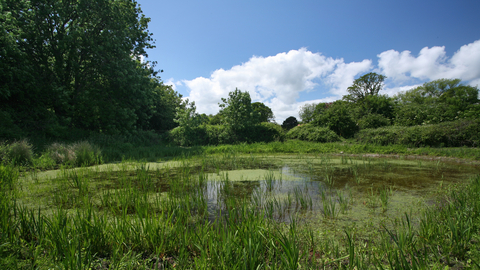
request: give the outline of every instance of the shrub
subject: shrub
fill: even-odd
[[[66,146],[65,144],[59,143],[54,143],[48,147],[47,148],[47,152],[49,153],[49,157],[53,160],[54,160],[56,164],[75,164],[76,160],[76,155],[75,151],[72,146]]]
[[[480,145],[480,119],[467,119],[463,120],[448,122],[432,125],[427,125],[407,127],[394,126],[375,129],[365,129],[358,132],[355,137],[357,141],[365,143],[372,143],[381,145],[400,144],[418,147],[419,146],[441,146],[450,147],[463,146],[476,147]]]
[[[171,130],[168,135],[170,141],[178,145],[183,146],[187,146],[200,145],[205,144],[206,138],[207,137],[206,133],[206,129],[203,125],[201,126],[186,128],[182,126],[177,127]]]
[[[14,165],[27,165],[32,164],[33,160],[33,151],[32,146],[28,141],[24,139],[24,140],[14,142],[14,143],[9,146],[8,153],[8,158],[13,164]]]
[[[282,124],[282,128],[288,131],[289,130],[297,126],[298,124],[298,122],[296,118],[292,116],[289,116]]]
[[[326,142],[334,142],[342,140],[337,134],[328,128],[315,126],[311,124],[305,124],[300,126],[295,127],[289,131],[285,136],[289,139],[297,139],[306,141],[319,142],[325,143]]]
[[[231,137],[230,132],[225,125],[205,125],[206,139],[204,143],[208,145],[216,145],[230,143],[232,140],[232,135]]]
[[[75,143],[70,147],[72,148],[74,152],[76,157],[75,162],[77,166],[89,166],[102,163],[101,153],[100,149],[86,141],[82,141],[80,142]]]
[[[368,114],[360,119],[358,122],[359,129],[376,128],[377,128],[391,125],[390,120],[384,116],[380,114]]]
[[[351,138],[358,131],[358,127],[355,121],[352,116],[352,108],[350,103],[344,101],[338,100],[333,103],[326,109],[320,114],[316,115],[314,121],[311,123],[317,126],[326,127],[333,131],[338,135],[345,138]]]
[[[254,142],[262,142],[283,141],[284,139],[284,134],[283,130],[281,126],[277,124],[268,122],[263,122],[259,124],[254,126],[251,131],[248,137],[249,141]]]

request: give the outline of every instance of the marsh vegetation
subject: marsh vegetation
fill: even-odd
[[[477,195],[480,188],[479,168],[475,165],[399,158],[392,159],[365,157],[295,154],[244,155],[233,151],[215,155],[200,155],[161,162],[144,162],[128,161],[91,167],[71,168],[64,167],[59,170],[19,174],[13,166],[2,166],[2,226],[1,265],[8,268],[125,269],[207,268],[212,269],[292,269],[383,268],[388,269],[461,267],[478,265],[478,245],[479,205]]]

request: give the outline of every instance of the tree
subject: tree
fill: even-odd
[[[187,146],[201,144],[204,138],[203,137],[204,134],[199,133],[204,133],[200,127],[204,118],[198,114],[196,111],[195,101],[190,103],[188,99],[187,99],[182,102],[180,107],[177,108],[176,116],[174,121],[178,123],[178,127],[174,128],[170,133],[172,140],[178,144],[183,146]]]
[[[270,122],[274,120],[274,115],[271,109],[263,103],[259,102],[254,102],[256,103],[252,103],[252,106],[253,110],[257,116],[259,122]]]
[[[467,111],[476,111],[475,107],[478,101],[478,88],[470,86],[463,85],[460,79],[440,79],[425,83],[421,86],[414,88],[403,93],[397,94],[394,99],[396,104],[395,109],[396,114],[395,123],[398,125],[403,125],[407,126],[425,124],[433,124],[465,117],[470,117],[471,114]]]
[[[259,123],[258,119],[255,115],[251,101],[250,94],[247,92],[243,92],[239,89],[235,89],[235,91],[229,92],[229,99],[222,98],[223,103],[218,105],[222,108],[221,111],[223,124],[225,125],[234,131],[238,131],[247,129]]]
[[[354,120],[352,116],[352,105],[348,102],[340,100],[337,100],[320,114],[316,115],[313,124],[319,126],[328,128],[335,132],[336,134],[345,138],[349,138],[353,136],[358,129],[358,127]]]
[[[25,129],[56,134],[59,127],[78,128],[110,133],[127,132],[137,128],[137,124],[146,127],[150,116],[149,109],[152,105],[151,98],[158,82],[151,79],[157,76],[152,66],[139,60],[140,55],[146,55],[146,49],[153,48],[151,34],[147,29],[149,19],[144,16],[135,1],[87,0],[29,0],[0,0],[0,40],[2,44],[0,51],[0,105],[11,116],[13,121]]]
[[[312,121],[314,117],[315,109],[317,105],[317,104],[314,103],[310,104],[307,103],[300,107],[299,111],[299,115],[302,122],[303,123],[308,123]]]
[[[179,108],[182,109],[185,107],[185,103],[182,100],[182,95],[175,91],[171,86],[158,83],[154,90],[152,94],[151,102],[151,106],[145,108],[148,112],[144,112],[151,115],[146,125],[137,124],[137,126],[146,129],[152,129],[161,132],[165,132],[174,128],[179,125],[175,120]]]
[[[369,95],[377,95],[383,86],[383,82],[386,78],[386,76],[378,74],[372,72],[362,76],[354,81],[353,85],[347,88],[348,93],[350,94],[344,97],[347,101],[353,101],[355,102]]]
[[[282,128],[286,130],[289,130],[297,126],[298,126],[298,122],[296,118],[292,116],[289,116],[282,124]]]

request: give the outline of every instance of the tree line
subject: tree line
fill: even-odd
[[[345,138],[353,137],[358,130],[393,126],[410,126],[436,124],[463,119],[475,119],[480,118],[480,107],[478,97],[478,88],[463,84],[460,79],[438,79],[398,94],[393,97],[380,94],[386,77],[375,73],[368,73],[355,80],[352,85],[347,89],[349,94],[339,100],[332,103],[307,104],[301,107],[299,113],[302,123],[323,127],[327,127],[339,135]]]
[[[111,134],[126,133],[138,130],[152,130],[165,131],[177,126],[173,121],[177,107],[181,105],[181,96],[170,87],[163,84],[154,68],[156,63],[141,62],[141,57],[147,55],[145,50],[154,48],[152,35],[147,29],[150,19],[145,17],[135,1],[94,0],[0,0],[0,137],[8,138],[42,134],[43,136],[64,137],[75,131],[87,131]]]
[[[275,123],[272,110],[260,101],[252,103],[249,93],[236,89],[219,103],[220,111],[214,115],[198,114],[194,103],[182,99],[181,95],[162,82],[154,63],[141,61],[147,50],[155,47],[152,35],[148,30],[149,18],[145,17],[135,1],[117,0],[0,0],[0,138],[7,139],[41,136],[57,139],[67,139],[73,134],[134,134],[139,131],[153,131],[166,134],[176,143],[182,145],[230,143],[281,140],[285,138],[296,138],[302,134],[317,141],[335,140],[354,137],[359,131],[392,126],[403,127],[436,124],[464,119],[479,119],[478,88],[465,85],[458,79],[441,79],[429,82],[393,97],[381,94],[386,76],[374,73],[368,73],[355,80],[341,100],[330,103],[306,104],[299,110],[300,122],[293,116],[286,119],[281,126]],[[317,136],[310,136],[314,130],[320,130]],[[289,134],[284,131],[295,130]]]

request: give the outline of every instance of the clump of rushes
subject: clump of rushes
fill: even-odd
[[[389,198],[392,194],[392,192],[391,188],[384,187],[379,190],[379,195],[382,206],[382,208],[385,213],[386,209],[387,211]]]
[[[76,156],[76,164],[80,166],[89,166],[102,163],[101,152],[99,148],[93,145],[86,141],[81,141],[83,142],[78,142],[72,145],[72,149],[73,149]]]
[[[8,146],[8,159],[15,165],[19,165],[23,166],[25,165],[29,165],[33,163],[33,152],[32,145],[25,139],[23,140],[14,142],[14,143]]]
[[[50,158],[55,161],[56,164],[74,164],[76,160],[76,155],[74,150],[72,146],[68,146],[64,144],[60,143],[54,143],[48,147],[47,150],[49,153]]]

